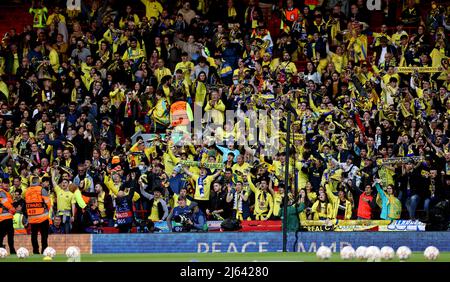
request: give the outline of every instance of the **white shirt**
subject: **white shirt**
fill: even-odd
[[[66,5],[68,10],[80,10],[81,12],[81,0],[67,0]]]
[[[384,63],[385,59],[385,56],[387,52],[387,45],[386,47],[382,47],[381,53],[378,63],[378,65],[382,65],[380,64]]]
[[[382,143],[381,140],[382,142],[381,137],[381,135],[377,135],[376,133],[375,138],[375,148],[378,149],[378,148],[381,144]]]
[[[306,81],[306,82],[310,80],[314,81],[317,84],[321,84],[321,76],[317,71],[312,74],[308,74],[304,76],[304,81]]]

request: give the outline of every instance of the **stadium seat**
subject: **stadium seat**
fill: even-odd
[[[263,231],[281,231],[281,221],[270,220],[266,221],[258,221],[254,220],[252,221],[242,221],[242,230],[241,228],[240,232]]]
[[[103,233],[108,234],[112,234],[119,233],[119,230],[117,228],[113,227],[103,227],[102,230],[103,228]],[[131,231],[131,233],[136,233],[137,231],[136,227],[133,227]]]

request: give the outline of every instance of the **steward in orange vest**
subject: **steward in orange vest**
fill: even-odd
[[[12,204],[13,202],[11,195],[8,191],[6,191],[2,188],[0,188],[0,222],[4,221],[5,220],[12,219],[15,212],[15,210]]]
[[[37,235],[40,230],[41,235],[42,253],[48,245],[49,217],[49,212],[51,205],[47,190],[43,189],[40,185],[40,180],[38,176],[32,176],[31,182],[31,186],[26,190],[25,197],[26,209],[28,217],[28,221],[31,227],[31,240],[33,248],[33,254],[39,254],[39,245],[37,239]]]
[[[187,126],[193,119],[192,109],[191,108],[189,104],[184,100],[182,96],[179,96],[176,102],[173,103],[170,108],[170,117],[171,125],[172,127],[183,126]]]
[[[284,32],[289,33],[291,30],[293,23],[296,22],[299,17],[301,13],[299,9],[294,7],[293,2],[292,0],[287,0],[287,7],[281,11],[281,23],[280,30],[281,28]]]
[[[10,250],[10,254],[15,254],[14,241],[13,217],[15,210],[12,204],[13,202],[11,195],[9,192],[9,184],[5,183],[5,178],[0,188],[0,239],[1,239],[0,243],[0,247],[3,247],[3,240],[6,235],[8,236],[8,245]],[[10,181],[7,178],[6,181]]]

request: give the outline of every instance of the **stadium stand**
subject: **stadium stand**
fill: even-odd
[[[375,230],[399,220],[411,220],[408,224],[418,228],[438,216],[432,212],[450,200],[450,138],[449,7],[447,2],[416,0],[381,2],[380,9],[371,10],[364,1],[309,1],[203,0],[181,1],[135,0],[36,1],[1,1],[0,6],[0,149],[2,202],[10,202],[14,208],[1,208],[2,232],[11,226],[19,233],[30,229],[24,197],[33,176],[39,176],[41,186],[49,193],[51,207],[49,211],[50,233],[136,233],[145,227],[150,231],[209,231],[221,231],[219,223],[228,218],[241,220],[242,231],[280,231],[284,196],[288,198],[287,216],[290,231],[314,222],[323,229],[331,223],[336,228],[358,229],[358,220],[374,220],[368,229]],[[448,227],[449,213],[439,209],[439,229]],[[291,132],[290,159],[286,160],[287,131]],[[288,129],[287,111],[295,110],[295,118]],[[286,167],[290,176],[285,184]]]

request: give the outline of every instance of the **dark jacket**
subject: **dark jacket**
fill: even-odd
[[[108,126],[107,128],[103,125],[100,131],[101,137],[106,140],[109,146],[114,147],[115,147],[116,139],[116,137],[114,127],[113,125]]]
[[[95,233],[95,229],[96,231],[101,225],[100,219],[101,221],[100,211],[97,209],[99,208],[93,209],[89,207],[85,211],[85,212],[82,217],[83,230],[88,233]],[[93,221],[97,221],[96,225]]]
[[[165,214],[162,203],[161,202],[160,200],[157,205],[158,212],[158,216],[160,220],[166,220],[164,219],[163,218],[164,214]],[[154,198],[149,201],[149,207],[152,208],[154,203]]]
[[[66,136],[67,134],[68,127],[70,126],[69,122],[67,121],[64,122],[64,125],[62,130],[61,132],[61,127],[62,123],[58,121],[55,125],[55,130],[57,130],[60,136],[61,135]]]
[[[14,62],[14,56],[12,52],[7,52],[5,55],[5,72],[8,74],[12,74]],[[17,50],[18,59],[19,65],[20,66],[23,57],[22,50]]]
[[[133,121],[138,119],[139,111],[139,106],[137,102],[133,100],[133,101],[130,102],[131,108],[131,115],[129,118],[133,120]],[[124,119],[125,113],[126,101],[125,101],[120,104],[118,113],[117,118],[118,123]]]
[[[117,225],[129,225],[131,228],[131,225],[133,221],[133,209],[132,198],[134,193],[130,193],[124,197],[120,197],[116,198],[116,210],[117,222],[116,220]]]
[[[425,196],[424,181],[424,180],[420,173],[421,169],[419,166],[418,168],[414,169],[410,172],[403,175],[398,178],[397,185],[398,191],[402,191],[406,196],[418,195],[423,198]],[[410,188],[408,191],[408,187]]]
[[[212,211],[217,210],[223,209],[225,211],[219,215],[225,218],[224,214],[226,210],[226,193],[225,193],[221,191],[218,193],[212,192],[210,197],[208,209],[209,209],[211,213]],[[211,219],[215,219],[213,216]]]
[[[380,58],[382,51],[382,47],[381,45],[374,47],[375,61],[375,65],[378,65],[378,62]],[[396,58],[398,55],[398,54],[397,50],[395,46],[391,45],[388,44],[386,47],[387,48],[387,52],[392,53]]]
[[[33,98],[33,93],[34,91],[37,87],[37,85],[35,85],[31,82],[27,80],[27,81],[22,82],[19,89],[19,99],[22,101],[24,101],[28,104],[26,105],[31,105],[34,97]]]
[[[326,49],[326,45],[324,41],[320,38],[316,43],[314,47],[316,53],[320,54],[320,58],[326,58],[327,56]],[[309,58],[313,58],[313,45],[312,43],[308,43],[306,46],[307,57]]]

